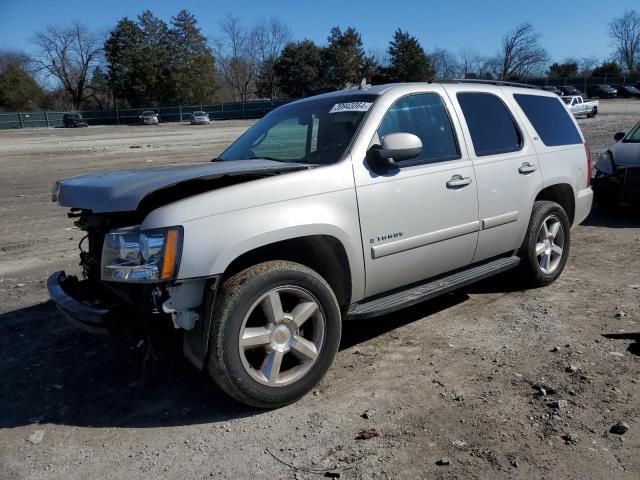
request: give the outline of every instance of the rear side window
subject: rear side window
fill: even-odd
[[[543,143],[548,146],[574,145],[583,143],[579,133],[575,125],[566,110],[557,98],[536,95],[518,94],[514,94],[514,98],[522,109],[536,131]]]
[[[457,94],[458,101],[461,107],[469,129],[474,149],[477,156],[484,156],[517,151],[522,147],[522,135],[505,104],[495,95],[485,93],[467,92]]]

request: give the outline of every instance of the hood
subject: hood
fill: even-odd
[[[608,149],[612,154],[616,167],[640,167],[640,143],[624,142],[621,141],[609,147]]]
[[[54,198],[62,206],[86,210],[90,210],[94,213],[135,211],[142,200],[151,194],[187,182],[199,182],[198,190],[194,188],[193,195],[202,192],[202,182],[228,177],[246,176],[247,180],[257,177],[310,168],[307,164],[281,162],[255,159],[257,160],[227,161],[191,164],[178,164],[142,169],[92,173],[61,180],[56,182]],[[214,181],[209,189],[217,188]],[[243,180],[240,178],[235,178],[238,182]]]

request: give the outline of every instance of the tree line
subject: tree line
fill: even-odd
[[[32,37],[33,55],[0,49],[0,110],[32,110],[42,108],[99,108],[205,104],[220,101],[241,101],[306,96],[356,85],[364,78],[375,84],[394,82],[428,81],[437,78],[475,78],[525,81],[533,77],[568,78],[578,76],[609,77],[627,74],[640,75],[640,13],[631,9],[611,21],[607,26],[613,52],[609,58],[571,58],[552,63],[540,35],[530,23],[524,23],[504,34],[495,55],[485,56],[471,47],[455,52],[438,46],[427,52],[415,35],[397,28],[386,49],[366,50],[360,33],[353,27],[332,27],[325,44],[319,45],[310,39],[294,40],[288,26],[276,18],[259,20],[249,27],[236,17],[228,16],[221,21],[216,35],[208,37],[203,33],[195,16],[184,8],[166,22],[147,10],[133,19],[124,17],[105,35],[99,35],[77,21],[66,27],[49,26]]]

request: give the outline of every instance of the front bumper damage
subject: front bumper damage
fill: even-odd
[[[87,295],[82,295],[82,284],[74,277],[68,277],[63,270],[51,275],[47,282],[48,291],[51,299],[55,304],[62,317],[75,326],[90,333],[107,335],[114,329],[115,325],[112,319],[112,313],[111,309],[100,306],[96,298],[92,303]]]
[[[640,166],[625,166],[621,167],[617,166],[613,174],[597,171],[593,181],[593,189],[603,194],[615,198],[620,201],[624,201],[632,203],[640,203]]]
[[[219,277],[215,277],[178,282],[172,285],[156,286],[150,290],[148,286],[140,286],[129,293],[113,290],[101,282],[81,281],[74,276],[69,276],[62,270],[51,275],[46,283],[51,300],[55,303],[61,317],[76,327],[93,334],[114,335],[127,331],[143,338],[157,330],[171,329],[171,321],[174,328],[183,330],[183,348],[185,356],[198,368],[203,368],[207,352],[211,317],[204,312],[203,303],[205,288],[214,295],[217,289]],[[147,302],[141,301],[147,297]]]

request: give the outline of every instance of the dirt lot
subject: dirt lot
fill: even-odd
[[[609,216],[595,210],[585,224],[575,229],[568,268],[558,282],[544,289],[520,291],[508,277],[493,279],[429,303],[379,319],[346,324],[340,353],[326,378],[314,393],[289,407],[269,412],[247,409],[225,398],[210,381],[175,353],[144,361],[143,352],[122,342],[77,331],[56,318],[46,295],[45,279],[53,270],[75,270],[79,233],[62,210],[49,201],[53,180],[87,171],[176,162],[209,160],[250,124],[245,122],[224,122],[205,127],[162,125],[158,127],[98,127],[79,130],[48,129],[0,132],[0,452],[0,478],[22,479],[223,478],[317,478],[334,469],[347,479],[410,478],[591,478],[638,479],[640,460],[640,217],[637,209],[623,208]],[[579,121],[594,154],[609,143],[615,131],[627,129],[640,118],[640,103],[603,102],[599,117]],[[623,436],[609,433],[610,427],[622,419],[630,428]],[[378,434],[366,440],[355,438],[367,428]],[[450,465],[436,465],[443,456],[450,458]]]

